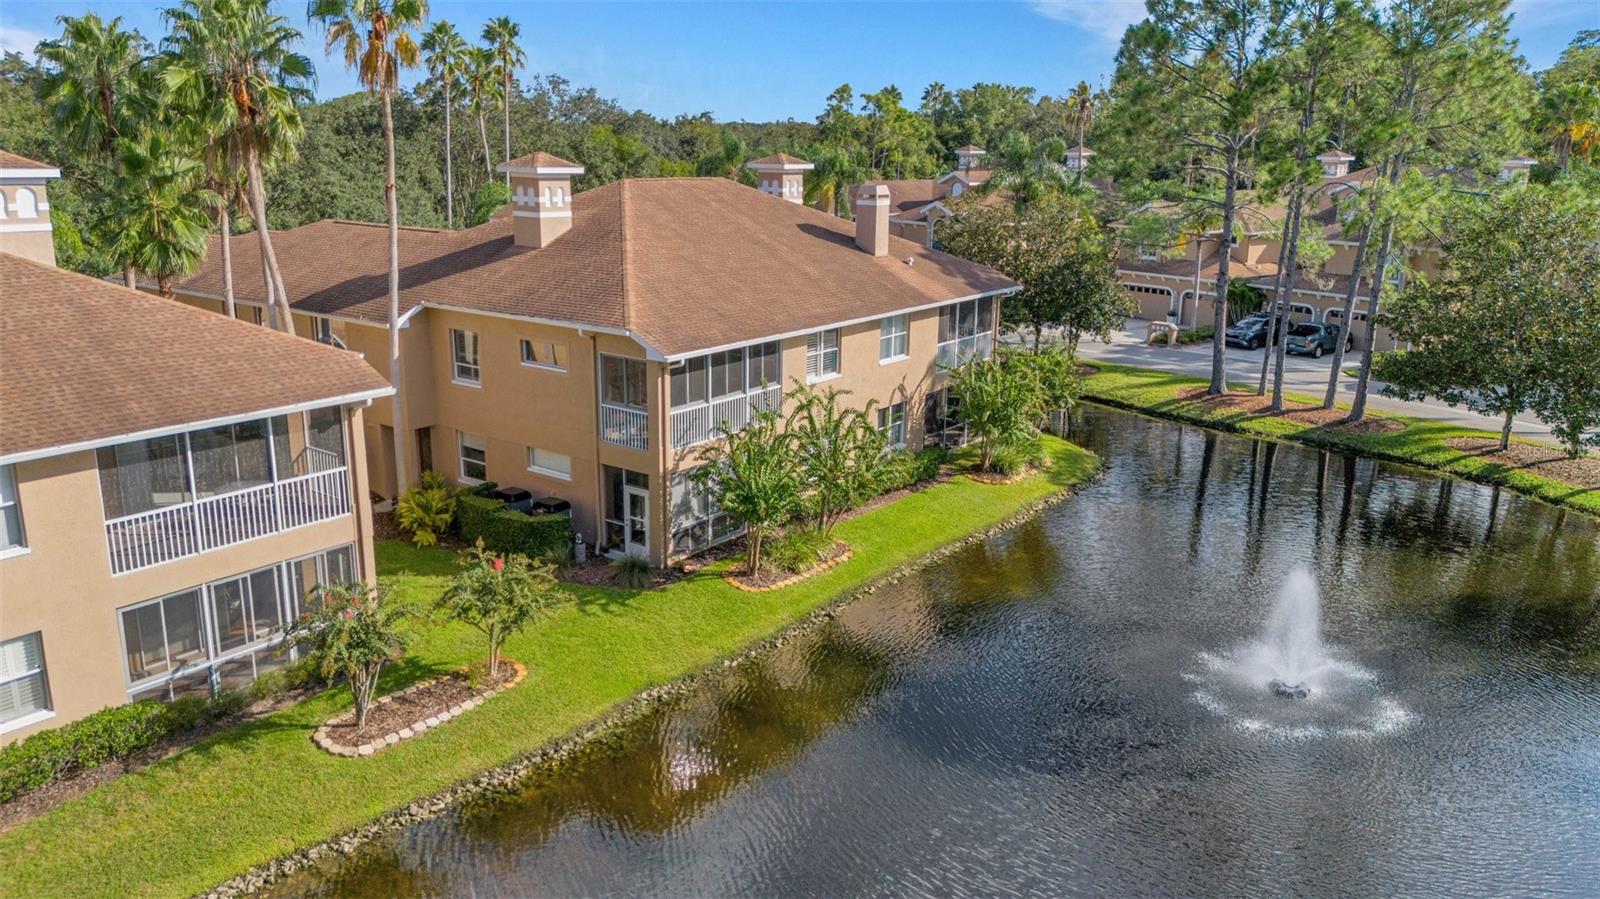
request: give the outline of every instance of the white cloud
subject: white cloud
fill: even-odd
[[[0,53],[17,52],[27,59],[33,59],[36,45],[41,41],[46,39],[44,35],[14,26],[0,21]]]
[[[1067,24],[1107,41],[1116,42],[1120,41],[1127,27],[1145,18],[1146,10],[1144,0],[1029,0],[1029,7],[1036,13],[1052,20]]]

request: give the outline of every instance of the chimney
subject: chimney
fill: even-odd
[[[1316,157],[1322,168],[1324,178],[1342,177],[1349,173],[1349,165],[1355,157],[1335,148],[1324,152]]]
[[[863,250],[874,256],[880,257],[888,255],[890,195],[888,187],[882,184],[869,184],[859,187],[855,203],[856,227],[855,243]]]
[[[47,196],[47,181],[60,178],[60,169],[0,150],[0,251],[52,266],[56,264],[49,204]]]
[[[1068,170],[1074,172],[1080,172],[1087,168],[1091,157],[1096,155],[1094,151],[1083,145],[1079,145],[1067,151],[1065,157],[1065,163]]]
[[[1520,178],[1525,178],[1530,169],[1538,162],[1534,159],[1520,156],[1514,156],[1503,161],[1499,172],[1498,181],[1507,182]]]
[[[498,171],[509,174],[512,193],[514,243],[519,246],[543,248],[565,233],[572,225],[572,176],[584,173],[584,167],[543,152],[536,152],[498,165]]]
[[[763,192],[797,204],[804,204],[804,173],[814,169],[814,165],[800,158],[780,153],[747,162],[746,167],[758,173],[758,187]]]
[[[958,161],[957,170],[963,172],[982,168],[982,156],[986,155],[986,151],[974,145],[966,145],[954,151]]]

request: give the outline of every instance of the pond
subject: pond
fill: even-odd
[[[615,743],[593,747],[533,777],[522,792],[412,827],[280,885],[280,896],[539,896],[1149,894],[1312,895],[1596,894],[1600,889],[1600,535],[1595,521],[1500,490],[1352,457],[1208,432],[1094,407],[1074,421],[1075,437],[1107,458],[1106,479],[1026,525],[969,548],[843,610],[836,620],[760,660],[728,671],[626,728]],[[1321,637],[1347,682],[1295,700],[1228,676],[1291,580],[1321,589]]]

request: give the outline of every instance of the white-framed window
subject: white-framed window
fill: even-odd
[[[884,362],[906,358],[909,351],[909,316],[903,313],[886,317],[880,320],[880,362]]]
[[[901,402],[882,407],[877,410],[877,430],[885,435],[887,447],[894,450],[904,449],[906,441],[905,403]]]
[[[812,333],[808,338],[806,354],[806,375],[808,381],[816,381],[840,375],[840,358],[839,343],[840,333],[838,329],[828,329]]]
[[[571,480],[571,458],[567,455],[531,446],[528,450],[528,469],[535,473],[565,480]]]
[[[479,363],[479,345],[478,334],[474,331],[451,329],[450,333],[453,358],[453,379],[459,383],[480,384],[481,371]]]
[[[975,300],[956,302],[940,307],[936,362],[943,367],[955,367],[974,357],[987,358],[993,351],[995,321],[993,298],[980,298]]]
[[[346,348],[344,343],[333,331],[331,318],[313,315],[310,319],[313,340],[342,349]]]
[[[480,483],[487,480],[486,455],[486,444],[481,436],[458,431],[459,468],[461,480],[471,483]]]
[[[1142,261],[1155,261],[1159,258],[1155,247],[1148,244],[1141,243],[1136,245],[1136,254],[1138,259]]]
[[[0,642],[0,732],[25,726],[50,717],[52,712],[40,632],[35,632]]]
[[[22,513],[15,478],[14,465],[0,466],[0,556],[18,554],[26,550],[26,540],[23,526]]]
[[[567,357],[565,345],[549,341],[522,339],[520,343],[521,360],[524,365],[565,372],[567,365]]]

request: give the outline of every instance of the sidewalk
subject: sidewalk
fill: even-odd
[[[1148,322],[1130,318],[1121,330],[1112,332],[1111,344],[1086,339],[1079,342],[1078,356],[1087,361],[1099,361],[1206,378],[1210,378],[1212,345],[1208,342],[1184,347],[1144,346]],[[1409,402],[1381,396],[1379,382],[1374,381],[1368,395],[1369,408],[1498,433],[1503,423],[1499,418],[1479,415],[1461,407],[1453,407],[1433,401]],[[1325,393],[1331,357],[1320,359],[1290,355],[1285,360],[1285,387],[1288,392],[1312,395],[1320,399]],[[1257,385],[1264,350],[1247,350],[1231,346],[1227,348],[1227,370],[1229,383]],[[1550,428],[1536,417],[1528,413],[1513,420],[1513,435],[1554,442]],[[1348,403],[1354,399],[1355,377],[1341,377],[1337,402]],[[1343,368],[1352,371],[1360,366],[1364,354],[1358,351],[1346,356]]]

